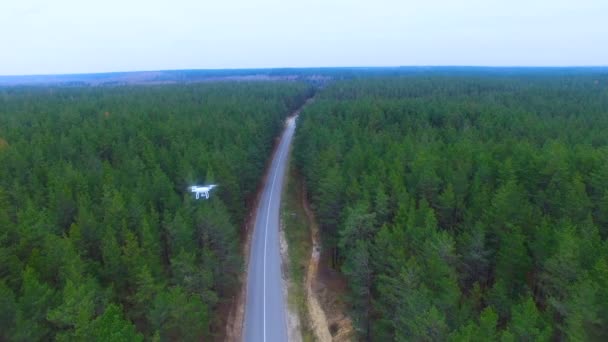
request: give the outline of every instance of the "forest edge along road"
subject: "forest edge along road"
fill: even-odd
[[[283,297],[280,248],[279,243],[279,218],[281,198],[289,151],[295,128],[297,118],[302,108],[312,100],[308,99],[304,104],[288,118],[278,146],[273,155],[256,212],[255,224],[252,238],[248,265],[243,336],[245,341],[286,341],[287,337],[285,297]]]

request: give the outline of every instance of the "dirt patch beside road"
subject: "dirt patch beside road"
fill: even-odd
[[[289,250],[287,241],[285,234],[284,226],[281,222],[280,239],[280,247],[282,262],[283,286],[283,294],[285,299],[287,315],[286,319],[287,327],[288,341],[293,342],[302,342],[301,325],[300,318],[297,307],[293,307],[288,299],[288,291],[294,286],[293,282],[294,280],[290,277],[288,263],[290,262],[289,257]]]
[[[340,273],[328,267],[328,257],[322,252],[320,232],[313,213],[308,202],[304,186],[300,184],[302,190],[300,192],[301,196],[300,201],[308,220],[308,224],[310,228],[313,247],[308,267],[306,281],[307,302],[310,324],[317,340],[323,342],[335,342],[350,341],[354,339],[354,331],[351,320],[346,314],[347,308],[342,299],[346,290],[346,282]]]
[[[318,267],[320,255],[320,246],[314,243],[317,239],[313,238],[313,248],[308,268],[306,282],[306,291],[308,308],[308,312],[312,329],[317,340],[323,342],[332,341],[332,337],[330,332],[325,313],[320,304],[316,294],[313,288],[313,283],[316,283],[316,275],[318,271]],[[317,234],[313,230],[313,235]]]

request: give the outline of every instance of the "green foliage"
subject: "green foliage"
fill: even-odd
[[[181,287],[177,286],[168,289],[158,294],[154,300],[152,308],[149,314],[149,319],[154,329],[159,332],[161,339],[166,340],[194,340],[200,336],[206,336],[210,320],[208,307],[206,306],[198,295],[187,295]]]
[[[246,211],[285,117],[305,100],[310,90],[308,86],[293,82],[226,83],[125,87],[67,88],[0,88],[0,253],[0,340],[31,341],[46,340],[79,341],[135,341],[144,339],[183,340],[211,339],[211,323],[220,323],[213,310],[233,295],[242,264],[240,259],[238,226],[245,220]],[[210,200],[196,202],[186,188],[190,185],[212,181],[220,184]]]
[[[492,341],[496,341],[498,338],[497,332],[498,314],[490,307],[486,307],[481,313],[479,317],[479,322],[471,322],[461,328],[457,331],[451,334],[449,339],[452,341],[473,341],[477,342]]]
[[[62,303],[58,306],[47,312],[47,319],[55,325],[62,328],[73,328],[77,330],[87,325],[93,316],[95,307],[95,299],[96,291],[95,282],[90,279],[79,284],[76,284],[69,279],[63,290],[63,296]]]
[[[0,307],[2,307],[2,311],[0,311],[0,338],[4,340],[8,340],[10,335],[9,333],[13,327],[16,314],[17,310],[17,304],[15,299],[15,295],[9,287],[4,284],[4,282],[0,282]]]
[[[56,299],[55,291],[47,284],[40,281],[35,273],[35,270],[27,266],[23,273],[22,282],[21,295],[18,300],[17,310],[15,320],[14,330],[10,339],[18,341],[27,341],[48,339],[51,334],[51,327],[49,323],[46,319],[46,314],[47,308],[54,306]]]
[[[508,329],[517,341],[549,341],[551,336],[551,329],[541,316],[537,309],[535,304],[532,299],[528,297],[522,303],[515,305],[512,309],[511,320],[507,329]]]
[[[120,342],[143,341],[143,337],[141,333],[137,332],[135,326],[123,317],[122,309],[114,304],[110,304],[101,315],[91,322],[89,326],[83,331],[77,331],[79,334],[78,339],[87,340],[93,340],[107,342],[116,341]]]
[[[606,297],[608,217],[608,74],[597,71],[566,74],[533,71],[511,75],[478,73],[445,75],[427,74],[398,77],[375,77],[338,81],[325,88],[301,115],[294,145],[295,163],[305,178],[313,208],[317,211],[325,247],[333,251],[335,265],[348,279],[352,317],[362,340],[443,340],[468,341],[606,340],[607,301]]]

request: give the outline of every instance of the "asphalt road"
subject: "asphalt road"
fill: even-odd
[[[295,128],[295,117],[288,120],[279,145],[274,154],[257,210],[255,224],[249,258],[249,267],[247,277],[247,296],[243,338],[248,342],[264,342],[287,341],[286,311],[282,280],[279,238],[279,221],[281,197],[288,159],[289,150]]]

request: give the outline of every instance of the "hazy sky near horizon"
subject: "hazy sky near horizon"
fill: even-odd
[[[129,0],[78,1],[72,0],[1,0],[0,5],[0,75],[43,74],[178,69],[352,66],[445,65],[512,66],[567,66],[608,65],[608,1],[604,0],[369,0],[315,0],[301,1],[279,0],[173,0],[167,1]]]

